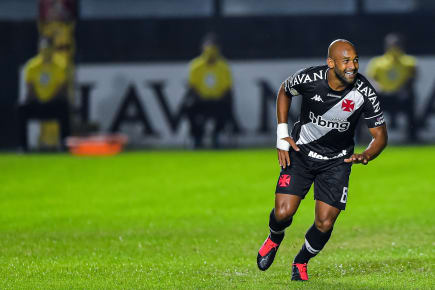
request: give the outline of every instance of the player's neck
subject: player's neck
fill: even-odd
[[[341,91],[345,90],[348,86],[349,84],[343,82],[343,81],[336,77],[333,71],[334,70],[329,69],[327,75],[327,79],[328,85],[332,90],[337,91]]]

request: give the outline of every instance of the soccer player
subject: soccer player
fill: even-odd
[[[359,163],[366,165],[380,154],[387,144],[387,131],[379,99],[374,89],[364,76],[358,73],[358,55],[353,44],[343,38],[332,42],[328,48],[327,65],[306,68],[297,72],[282,83],[277,98],[277,144],[278,158],[281,170],[276,187],[275,206],[270,214],[269,223],[270,233],[257,255],[257,264],[260,270],[266,271],[271,265],[284,236],[285,229],[291,225],[293,216],[296,212],[301,201],[305,196],[314,181],[315,217],[313,225],[308,229],[301,249],[294,259],[292,266],[292,280],[308,281],[307,262],[321,251],[330,238],[334,224],[341,210],[345,209],[348,193],[348,182],[352,164]],[[354,153],[354,134],[357,123],[362,114],[373,138],[366,149],[361,153]],[[288,113],[292,98],[301,94],[302,102],[299,121],[295,123],[290,137],[288,133]]]

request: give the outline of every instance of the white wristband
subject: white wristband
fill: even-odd
[[[289,151],[290,145],[286,140],[281,140],[284,138],[289,137],[288,128],[288,124],[286,123],[279,123],[277,126],[277,143],[276,147],[281,150],[288,151]]]
[[[277,138],[281,139],[287,137],[289,137],[288,128],[288,124],[286,123],[279,123],[277,126]]]

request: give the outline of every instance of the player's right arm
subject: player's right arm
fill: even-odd
[[[290,165],[290,160],[289,153],[290,145],[295,151],[299,151],[298,147],[292,138],[288,135],[288,114],[291,104],[291,97],[287,96],[286,92],[284,87],[285,83],[283,83],[280,88],[278,93],[277,100],[276,108],[277,112],[277,119],[278,123],[277,128],[277,150],[279,163],[282,168],[285,168]]]
[[[33,101],[37,100],[36,91],[34,85],[34,81],[37,77],[34,68],[33,70],[34,64],[33,66],[32,58],[31,60],[27,62],[24,68],[24,76],[26,88],[24,99],[24,103],[32,102]]]

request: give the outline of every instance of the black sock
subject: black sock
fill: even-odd
[[[279,244],[281,243],[284,237],[284,233],[286,228],[291,225],[292,221],[292,216],[290,219],[282,221],[277,221],[275,215],[275,210],[273,209],[270,214],[269,223],[270,233],[270,237],[273,242]]]
[[[314,223],[311,228],[307,232],[305,236],[305,242],[302,247],[299,253],[295,256],[294,262],[299,264],[308,263],[309,260],[320,252],[328,241],[331,235],[333,228],[328,231],[324,233],[316,228]]]

